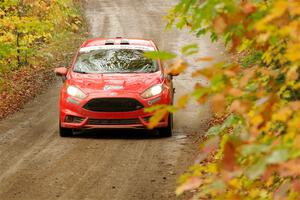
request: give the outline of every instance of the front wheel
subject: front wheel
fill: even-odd
[[[174,114],[170,113],[168,119],[168,125],[167,127],[159,128],[159,135],[162,137],[170,137],[172,136],[173,128],[173,115]]]
[[[59,135],[62,137],[69,137],[73,136],[73,130],[69,128],[67,128],[61,127],[61,125],[59,122]]]

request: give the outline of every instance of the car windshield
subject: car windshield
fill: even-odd
[[[104,47],[102,48],[96,49],[80,50],[74,65],[73,71],[79,73],[149,73],[158,71],[159,69],[157,61],[148,58],[144,56],[145,50],[138,49],[122,48],[109,49]]]

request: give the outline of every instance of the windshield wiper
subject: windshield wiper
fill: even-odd
[[[85,74],[89,74],[87,72],[78,70],[73,70],[73,72],[78,73]]]

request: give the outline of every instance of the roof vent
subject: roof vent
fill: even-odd
[[[117,36],[116,39],[121,39],[123,37]]]
[[[121,40],[120,44],[123,45],[129,45],[129,41],[127,40]]]
[[[114,45],[114,40],[108,39],[110,40],[106,40],[105,45]]]

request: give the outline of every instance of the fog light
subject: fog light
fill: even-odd
[[[76,100],[69,97],[67,98],[67,102],[75,104],[75,105],[79,105],[80,103],[80,102]]]
[[[158,97],[154,99],[148,101],[148,105],[152,105],[160,101],[161,99],[161,97]]]
[[[65,117],[65,122],[70,123],[80,123],[85,119],[80,117],[68,115]]]
[[[72,123],[73,121],[73,116],[71,116],[67,115],[65,118],[65,122]]]

